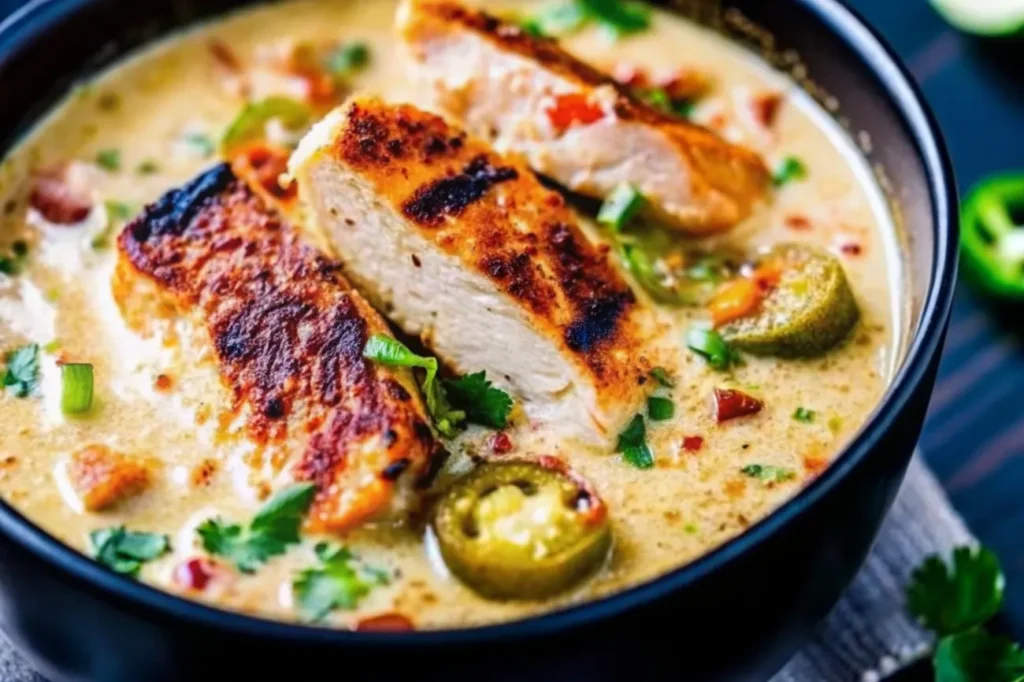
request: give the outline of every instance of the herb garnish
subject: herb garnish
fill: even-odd
[[[93,249],[102,249],[107,248],[110,244],[112,235],[125,224],[135,213],[136,208],[126,203],[115,201],[106,201],[104,205],[107,215],[107,224],[103,230],[94,236],[90,244]]]
[[[616,452],[622,453],[624,459],[633,466],[640,469],[648,469],[654,467],[654,455],[646,441],[646,426],[642,415],[636,415],[619,436]]]
[[[123,575],[136,577],[144,563],[157,558],[171,550],[168,536],[154,533],[129,531],[123,526],[110,528],[93,531],[90,535],[93,556],[97,562]]]
[[[514,404],[511,398],[506,392],[494,387],[486,378],[486,373],[482,371],[477,373],[464,376],[455,380],[443,380],[444,389],[451,404],[465,411],[467,421],[497,429],[505,429],[508,424],[508,417]]]
[[[119,170],[121,166],[121,154],[120,150],[111,148],[98,151],[96,158],[96,164],[109,171],[114,172]]]
[[[655,367],[650,372],[651,377],[655,379],[660,386],[667,388],[675,388],[675,381],[670,376],[664,367]]]
[[[445,437],[453,437],[465,421],[499,429],[506,427],[513,402],[510,396],[487,381],[485,371],[452,380],[438,380],[437,375],[439,366],[436,358],[417,355],[396,339],[387,335],[377,334],[369,338],[363,353],[364,357],[387,366],[414,367],[425,370],[425,376],[421,384],[427,407],[438,431]]]
[[[797,407],[793,415],[794,420],[807,424],[813,423],[817,415],[816,411],[805,408],[801,406],[802,407]]]
[[[954,549],[952,567],[937,556],[929,556],[912,575],[907,590],[907,609],[924,625],[940,637],[932,660],[937,682],[1021,682],[1024,678],[1024,653],[1018,645],[1010,640],[992,635],[983,628],[984,624],[998,612],[1002,605],[1005,579],[998,558],[989,549],[962,547]]]
[[[62,387],[61,400],[61,409],[64,414],[80,414],[88,411],[92,406],[94,387],[93,365],[84,363],[66,363],[61,366],[61,383]]]
[[[716,330],[699,327],[694,327],[687,334],[687,345],[689,349],[704,358],[713,369],[720,371],[728,370],[733,365],[739,364],[743,361],[738,354],[723,338]]]
[[[653,396],[648,399],[648,416],[651,421],[665,421],[671,419],[675,414],[674,404],[669,398]]]
[[[799,158],[793,156],[785,157],[773,173],[772,180],[774,187],[781,187],[791,182],[805,179],[808,173],[806,166]]]
[[[335,609],[350,610],[356,608],[358,602],[370,592],[374,586],[390,584],[390,575],[385,571],[358,563],[357,557],[344,547],[333,546],[327,543],[320,543],[315,548],[315,552],[321,563],[320,567],[306,569],[300,572],[293,583],[293,592],[303,617],[310,621],[320,621]]]
[[[28,245],[25,241],[17,240],[11,244],[11,256],[0,256],[0,273],[11,276],[20,274],[27,259],[29,250]]]
[[[368,64],[370,57],[370,51],[367,44],[360,42],[342,44],[326,58],[326,66],[328,71],[337,78],[343,79],[349,77],[356,71]]]
[[[205,550],[213,554],[223,556],[231,561],[244,573],[253,573],[271,558],[285,553],[289,545],[300,542],[299,529],[305,514],[314,499],[316,488],[311,482],[291,486],[274,495],[259,511],[246,528],[236,524],[227,525],[218,519],[207,520],[196,529]]]
[[[141,175],[150,175],[159,171],[160,167],[158,163],[150,158],[139,163],[136,168],[136,172]]]
[[[618,233],[646,204],[646,201],[642,194],[629,184],[619,184],[605,200],[598,213],[597,220],[600,224],[609,226]]]
[[[220,146],[222,154],[229,157],[241,146],[256,139],[260,139],[265,135],[267,123],[277,119],[287,130],[300,130],[307,126],[311,118],[311,112],[308,106],[299,101],[285,97],[276,96],[247,104],[229,126],[221,140]],[[215,150],[211,141],[209,155]]]
[[[523,29],[533,35],[542,37],[563,35],[580,29],[592,21],[598,24],[614,38],[618,38],[648,29],[650,22],[650,10],[644,3],[627,0],[573,0],[549,7],[538,14],[522,22]]]
[[[746,466],[741,469],[742,473],[765,483],[782,483],[796,478],[796,473],[789,469],[770,465],[752,464]]]
[[[39,357],[40,349],[39,344],[29,344],[16,349],[8,353],[5,357],[6,370],[3,375],[2,386],[10,390],[17,397],[22,398],[27,397],[35,391],[38,386],[40,377]]]

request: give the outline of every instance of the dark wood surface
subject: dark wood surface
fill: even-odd
[[[994,308],[961,284],[941,372],[922,446],[926,457],[949,491],[953,501],[980,539],[999,553],[1007,570],[1009,600],[1008,621],[1018,637],[1024,636],[1024,397],[1024,356],[1019,343],[1023,309]],[[888,40],[902,56],[925,91],[941,122],[963,189],[991,172],[1024,168],[1024,41],[991,43],[964,37],[943,23],[924,0],[849,0]],[[0,17],[21,4],[20,0],[0,0]]]

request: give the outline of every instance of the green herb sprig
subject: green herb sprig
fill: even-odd
[[[387,571],[363,564],[349,549],[321,542],[315,548],[316,555],[320,562],[319,566],[301,571],[293,582],[293,592],[300,612],[305,619],[312,622],[322,621],[332,610],[352,610],[376,586],[389,585],[391,577]]]
[[[167,535],[144,532],[129,531],[122,526],[93,531],[90,535],[90,541],[93,557],[99,563],[118,573],[133,577],[137,576],[144,563],[156,559],[170,551],[170,542]]]

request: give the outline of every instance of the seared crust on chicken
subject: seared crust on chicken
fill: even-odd
[[[534,170],[579,193],[604,199],[620,184],[630,184],[648,198],[647,212],[667,225],[697,235],[727,230],[747,217],[768,192],[770,174],[757,154],[728,142],[707,129],[663,113],[635,99],[620,84],[568,54],[553,40],[533,36],[515,25],[446,0],[407,0],[399,11],[398,28],[408,47],[418,77],[429,85],[435,104],[473,133],[491,141],[499,152],[523,153]]]
[[[295,480],[316,482],[319,489],[308,523],[314,530],[344,530],[369,519],[400,516],[415,500],[414,486],[439,450],[410,371],[377,366],[361,356],[369,335],[389,332],[382,318],[344,281],[337,264],[303,242],[287,221],[234,175],[226,164],[208,171],[180,189],[168,193],[123,230],[118,240],[119,260],[115,278],[115,295],[129,320],[160,314],[161,310],[188,317],[210,336],[222,381],[233,393],[235,408],[246,416],[248,437],[260,445],[271,443],[286,446]]]
[[[606,251],[588,241],[560,195],[545,188],[525,165],[496,155],[488,146],[447,125],[442,119],[407,105],[393,106],[373,98],[355,97],[317,126],[302,143],[290,163],[303,197],[334,246],[354,284],[408,333],[420,336],[426,345],[460,373],[487,370],[488,376],[518,394],[531,418],[575,431],[583,440],[605,443],[638,408],[641,384],[648,368],[644,341],[657,324],[609,261]]]

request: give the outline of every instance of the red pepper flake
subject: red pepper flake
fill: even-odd
[[[839,249],[844,255],[851,256],[860,256],[863,252],[863,248],[859,243],[853,242],[847,242],[840,245]]]
[[[497,455],[502,455],[507,454],[513,450],[514,446],[506,432],[502,431],[491,436],[489,445],[493,453]]]
[[[230,72],[235,73],[241,72],[242,68],[241,63],[229,45],[223,41],[216,38],[208,42],[208,48],[213,58],[219,66]]]
[[[173,386],[173,380],[169,375],[163,374],[159,374],[154,381],[154,389],[161,392],[168,392]]]
[[[714,393],[715,411],[717,422],[721,423],[738,418],[755,414],[763,410],[763,402],[749,395],[737,390],[715,388]]]
[[[67,183],[64,178],[64,171],[44,172],[36,176],[29,204],[40,213],[48,222],[60,225],[70,225],[82,222],[89,215],[93,208],[93,204],[89,197],[77,194]]]
[[[754,97],[751,104],[754,119],[765,128],[769,128],[774,125],[778,117],[782,102],[782,94],[775,92],[762,93]]]
[[[201,591],[205,589],[213,579],[218,570],[217,564],[207,559],[196,557],[178,565],[174,570],[173,577],[176,583],[182,587],[190,590]]]
[[[795,231],[807,231],[811,229],[812,225],[810,219],[804,215],[800,214],[792,214],[785,218],[784,223],[786,227]]]
[[[557,96],[554,107],[547,109],[546,113],[552,125],[559,133],[563,133],[575,124],[589,125],[604,118],[604,112],[600,106],[591,102],[586,94],[571,93]]]
[[[355,630],[359,632],[405,632],[415,630],[415,626],[411,620],[403,615],[398,613],[386,613],[361,620],[357,624]]]
[[[704,444],[704,438],[700,436],[685,436],[683,440],[683,448],[685,452],[695,453],[700,451]]]

